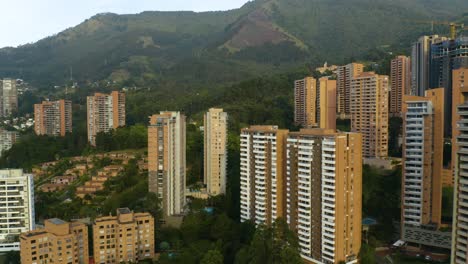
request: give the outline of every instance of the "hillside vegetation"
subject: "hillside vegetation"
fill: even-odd
[[[468,10],[468,1],[460,0],[435,1],[430,0],[258,0],[247,3],[239,9],[220,12],[145,12],[134,15],[99,14],[74,27],[35,43],[13,48],[0,49],[0,75],[27,79],[45,89],[55,84],[62,85],[70,78],[70,70],[73,69],[73,78],[81,83],[88,83],[108,79],[124,85],[147,85],[164,86],[167,82],[176,83],[180,86],[201,86],[218,82],[236,82],[267,73],[283,72],[287,68],[307,64],[315,65],[326,60],[333,63],[342,63],[361,56],[374,47],[391,46],[407,49],[410,43],[421,34],[430,32],[430,20],[456,21],[462,18],[464,10]],[[446,32],[448,27],[438,26],[435,30]]]

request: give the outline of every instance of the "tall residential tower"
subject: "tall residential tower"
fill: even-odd
[[[357,63],[353,63],[343,66],[339,66],[337,70],[337,110],[341,117],[341,118],[345,117],[349,117],[351,110],[350,105],[351,107],[351,83],[353,78],[361,74],[364,70],[364,65]]]
[[[65,136],[66,133],[72,133],[72,105],[71,101],[63,100],[56,101],[45,101],[40,104],[34,104],[34,114],[35,124],[34,122],[35,133],[38,135],[61,136]]]
[[[215,195],[224,194],[226,191],[226,175],[227,153],[227,126],[228,116],[226,112],[223,112],[224,109],[212,108],[204,115],[204,181],[207,186],[207,192],[211,195]]]
[[[398,56],[391,61],[391,70],[390,81],[391,83],[389,112],[393,116],[400,116],[402,109],[402,99],[404,95],[411,95],[411,65],[410,58],[405,56]]]
[[[125,125],[126,112],[125,111],[125,94],[122,92],[114,91],[110,94],[94,93],[96,95],[87,97],[87,116],[88,140],[92,146],[96,146],[96,135],[101,132],[106,133],[112,129],[116,129]]]
[[[148,153],[149,191],[157,194],[161,200],[164,217],[180,215],[184,212],[185,200],[186,176],[186,120],[185,116],[178,112],[161,112],[150,117],[150,124],[148,128]]]
[[[387,157],[388,153],[388,87],[389,83],[388,76],[382,75],[378,75],[373,72],[365,72],[353,78],[351,86],[351,104],[350,108],[351,118],[351,131],[361,133],[363,137],[363,153],[364,157],[373,158],[382,158]]]

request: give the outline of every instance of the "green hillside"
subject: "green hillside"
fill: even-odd
[[[61,85],[69,78],[71,68],[74,79],[82,83],[107,79],[119,82],[124,85],[161,85],[168,82],[184,86],[188,82],[201,86],[218,82],[231,83],[268,73],[282,72],[288,68],[309,63],[314,65],[326,60],[333,63],[342,63],[352,58],[359,58],[369,50],[381,46],[394,46],[404,49],[420,34],[430,33],[430,21],[452,21],[461,19],[464,10],[468,10],[468,1],[456,0],[436,1],[432,0],[259,0],[248,3],[239,9],[220,12],[145,12],[134,15],[99,14],[72,28],[34,43],[15,48],[0,49],[0,75],[27,79],[41,87],[49,87],[54,84]],[[435,30],[447,32],[447,27],[439,26]]]

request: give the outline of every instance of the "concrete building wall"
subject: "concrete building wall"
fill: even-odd
[[[164,216],[180,215],[184,212],[185,202],[186,176],[186,123],[185,116],[177,112],[161,112],[161,114],[150,116],[150,124],[148,128],[148,160],[149,182],[149,191],[157,194],[162,200],[162,205]]]
[[[404,96],[403,111],[403,126],[404,130],[403,159],[402,196],[402,217],[401,221],[402,225],[402,240],[409,239],[412,233],[407,231],[411,226],[411,231],[416,228],[437,230],[441,223],[442,193],[443,159],[443,146],[444,142],[443,129],[444,111],[444,89],[438,89],[426,90],[426,97],[408,96]],[[421,239],[420,244],[428,244],[426,240]]]
[[[228,116],[222,109],[212,108],[204,115],[204,182],[207,186],[207,191],[209,195],[214,195],[225,194],[226,190],[226,177],[227,155],[227,126]]]
[[[116,216],[108,216],[96,218],[93,225],[93,236],[94,262],[98,264],[132,262],[137,262],[146,259],[152,259],[154,256],[155,241],[154,218],[148,213],[135,213],[126,208],[119,208]]]
[[[88,140],[94,147],[96,143],[96,135],[101,132],[107,133],[112,129],[116,129],[125,125],[126,112],[125,111],[125,94],[122,92],[114,91],[110,94],[95,93],[94,96],[87,96],[87,116]]]
[[[382,75],[378,75],[373,72],[365,72],[353,78],[351,85],[351,104],[350,108],[351,120],[351,131],[363,134],[363,153],[364,157],[369,158],[373,157],[380,158],[384,158],[388,156],[388,86],[388,76]]]
[[[45,221],[45,228],[27,232],[22,234],[20,238],[21,244],[21,264],[47,263],[88,264],[89,263],[88,240],[88,228],[85,224],[76,222],[71,223],[56,219],[50,219]]]
[[[38,135],[61,136],[65,136],[66,133],[72,133],[72,105],[71,101],[65,100],[60,100],[56,101],[45,101],[40,104],[34,104],[34,116],[35,122],[34,126],[35,132]]]
[[[402,106],[402,99],[404,95],[410,95],[411,91],[411,65],[410,58],[405,56],[398,56],[391,61],[391,71],[390,80],[391,84],[390,91],[390,96],[389,111],[391,115],[396,116],[401,116]]]

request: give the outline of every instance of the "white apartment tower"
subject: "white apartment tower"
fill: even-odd
[[[20,243],[14,238],[19,236],[22,232],[27,232],[35,228],[34,197],[34,183],[32,174],[26,174],[20,169],[14,169],[10,170],[0,170],[0,231],[0,252],[6,252],[12,250],[19,251]]]
[[[12,79],[7,79],[7,78],[2,81],[0,81],[1,86],[0,93],[1,91],[0,98],[0,105],[1,103],[0,112],[0,116],[5,116],[3,117],[9,116],[16,112],[18,109],[18,100],[16,84],[16,80]]]
[[[211,195],[215,195],[224,194],[226,191],[226,175],[227,153],[227,126],[228,116],[226,112],[223,112],[224,109],[212,108],[204,115],[204,182],[207,186],[207,192]]]
[[[271,224],[279,217],[283,217],[283,156],[284,146],[288,130],[282,130],[275,126],[250,126],[252,127],[242,129],[241,134],[240,161],[241,179],[241,207],[240,211],[241,215],[241,221],[251,220],[256,224]]]

